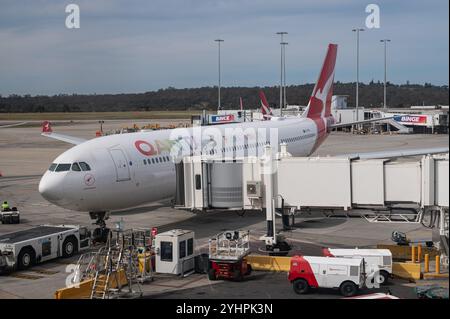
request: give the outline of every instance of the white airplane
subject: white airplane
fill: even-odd
[[[194,137],[196,129],[201,129],[201,152],[214,156],[235,156],[239,153],[257,155],[263,153],[264,146],[269,143],[277,150],[280,143],[286,143],[292,156],[309,156],[321,145],[333,128],[345,125],[335,124],[331,111],[331,103],[335,65],[337,53],[337,45],[330,43],[323,66],[306,110],[302,117],[281,118],[272,116],[270,120],[219,125],[196,128],[165,130],[114,135],[85,140],[52,132],[49,122],[44,123],[43,132],[44,136],[75,144],[75,146],[63,153],[55,159],[40,181],[39,191],[44,198],[55,205],[72,210],[89,212],[92,219],[96,219],[98,225],[105,228],[105,221],[110,211],[133,207],[143,204],[173,197],[175,193],[176,177],[174,160],[180,150],[191,152],[200,141]],[[448,148],[410,150],[407,156],[448,152]],[[390,157],[405,156],[405,151],[375,153],[374,157]],[[243,137],[230,139],[227,135],[227,130],[242,130],[246,132]],[[270,133],[275,130],[277,134],[275,140],[269,139]],[[362,121],[351,124],[363,123],[369,121]],[[364,157],[364,154],[351,155]]]

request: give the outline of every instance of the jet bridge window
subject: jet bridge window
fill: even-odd
[[[55,172],[60,172],[69,171],[72,165],[70,164],[60,164],[56,167]]]
[[[89,165],[87,163],[83,162],[79,162],[80,168],[81,166],[82,171],[90,171],[91,169]]]
[[[52,163],[49,168],[49,171],[53,171],[51,172],[55,171],[56,168],[58,164],[54,163]]]
[[[77,172],[81,171],[81,169],[79,165],[77,164],[79,163],[73,163],[72,166],[72,171],[76,171]]]

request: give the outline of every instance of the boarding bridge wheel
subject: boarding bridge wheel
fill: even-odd
[[[264,252],[269,254],[269,256],[287,256],[292,249],[291,245],[285,241],[278,241],[276,244],[272,245],[266,245],[266,250],[262,252]]]

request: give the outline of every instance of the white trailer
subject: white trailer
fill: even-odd
[[[76,253],[84,250],[90,247],[91,243],[90,232],[84,227],[69,225],[42,225],[31,229],[14,232],[0,236],[0,273],[4,271],[18,269],[26,269],[36,264],[62,257],[71,257]]]
[[[359,289],[365,286],[365,278],[364,262],[362,258],[357,259],[320,257],[302,256],[295,256],[291,258],[291,265],[288,277],[288,280],[292,283],[294,291],[298,294],[304,294],[309,292],[310,288],[330,288],[339,289],[342,295],[348,297],[355,295]]]
[[[392,275],[392,254],[390,250],[386,249],[342,249],[325,248],[323,251],[323,255],[327,257],[352,258],[360,259],[363,258],[365,262],[365,267],[367,276],[374,279],[376,283],[381,284],[386,284]]]

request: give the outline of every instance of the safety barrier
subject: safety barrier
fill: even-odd
[[[258,255],[250,255],[246,257],[247,264],[250,264],[253,270],[271,271],[286,272],[290,271],[290,265],[291,257],[278,257]]]
[[[400,278],[412,280],[420,280],[421,278],[421,264],[417,263],[408,263],[397,262],[393,263],[393,275]]]
[[[90,279],[80,282],[78,287],[73,286],[73,287],[64,288],[60,289],[55,292],[55,299],[86,299],[90,297],[94,280],[95,279]],[[121,270],[118,275],[121,287],[122,286],[127,284],[127,280],[125,272]],[[117,288],[117,284],[116,277],[112,274],[109,280],[111,288]]]
[[[405,261],[409,260],[408,261],[412,260],[412,250],[411,246],[388,245],[383,244],[379,244],[378,246],[377,244],[377,249],[387,249],[391,251],[394,260]],[[439,255],[439,253],[437,249],[423,246],[422,248],[421,246],[421,255],[428,254],[430,258],[434,258]],[[413,257],[417,260],[417,255]],[[415,251],[417,252],[417,248]]]

